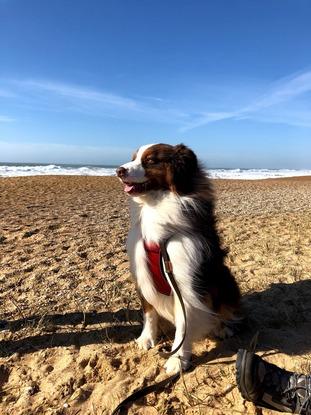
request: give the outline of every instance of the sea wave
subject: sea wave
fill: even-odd
[[[96,176],[111,176],[115,175],[115,167],[107,166],[83,166],[61,165],[52,164],[46,165],[30,165],[23,164],[19,165],[7,164],[2,164],[0,167],[0,177],[13,177],[30,176],[45,175]],[[243,169],[239,168],[231,169],[219,169],[209,169],[207,172],[209,176],[214,179],[235,179],[250,180],[301,176],[311,176],[311,170],[283,169]]]
[[[113,167],[82,166],[67,166],[51,164],[49,165],[0,165],[0,177],[19,177],[26,176],[49,175],[68,175],[91,176],[111,176],[115,174],[115,168]]]
[[[311,170],[285,169],[211,169],[207,172],[211,178],[220,179],[234,179],[251,180],[266,179],[287,177],[306,176],[311,176]]]

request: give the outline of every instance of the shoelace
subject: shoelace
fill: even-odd
[[[274,374],[276,374],[276,378],[273,378],[273,372],[269,373],[266,380],[268,384],[277,390],[279,394],[285,398],[288,403],[295,403],[294,413],[302,415],[311,415],[311,376],[307,376],[295,373],[288,373],[288,386],[285,390],[282,386],[282,377],[284,380],[284,371],[278,368],[275,368]],[[299,396],[298,391],[305,391],[304,396]],[[277,377],[280,381],[275,381]]]
[[[302,375],[295,373],[291,377],[291,381],[294,385],[283,392],[286,394],[288,393],[290,399],[297,399],[296,404],[295,413],[303,415],[307,415],[311,414],[311,376],[305,376],[305,381],[307,385],[306,386],[300,385],[298,383]],[[296,393],[300,390],[305,391],[305,397],[300,397]]]

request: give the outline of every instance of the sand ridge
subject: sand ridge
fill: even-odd
[[[143,352],[137,349],[134,340],[142,330],[140,306],[130,276],[125,244],[128,227],[128,199],[115,177],[47,177],[4,178],[0,180],[0,413],[18,415],[31,414],[109,414],[114,406],[129,393],[139,387],[164,378],[163,361],[154,350]],[[256,181],[214,180],[217,203],[218,226],[225,246],[229,247],[228,264],[234,272],[241,287],[248,328],[235,337],[220,343],[207,339],[197,342],[194,348],[194,368],[162,393],[153,394],[134,405],[129,412],[133,414],[197,414],[256,413],[252,404],[244,403],[236,388],[234,362],[237,349],[248,345],[254,334],[259,331],[258,351],[265,354],[270,361],[296,371],[310,371],[311,337],[311,275],[311,177]],[[168,330],[160,341],[170,341]]]

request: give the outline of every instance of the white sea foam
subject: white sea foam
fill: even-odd
[[[11,164],[0,164],[0,177],[15,177],[26,176],[49,175],[67,175],[90,176],[111,176],[115,175],[115,167],[95,166],[83,166],[61,165],[49,164],[51,165],[33,165],[19,164],[15,165]],[[239,179],[250,180],[300,176],[311,176],[311,170],[279,169],[222,169],[209,169],[208,171],[209,177],[217,179]]]
[[[221,179],[231,179],[254,180],[260,179],[279,178],[285,177],[306,176],[311,176],[311,170],[281,169],[211,169],[208,171],[210,178]]]
[[[110,176],[115,174],[115,168],[113,167],[82,166],[74,166],[56,165],[52,164],[48,165],[13,165],[0,165],[0,177],[18,177],[25,176],[48,175],[67,175],[90,176]]]

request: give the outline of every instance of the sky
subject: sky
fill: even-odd
[[[182,142],[194,149],[198,156],[208,167],[257,168],[311,168],[311,2],[306,0],[54,0],[0,0],[0,162],[26,162],[100,164],[119,164],[127,161],[134,150],[143,144],[161,142],[176,144]]]

